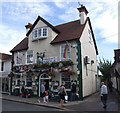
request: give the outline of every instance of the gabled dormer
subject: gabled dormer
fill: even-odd
[[[49,37],[49,28],[50,28],[57,34],[60,32],[52,25],[44,19],[42,17],[38,16],[38,17],[30,29],[27,33],[26,36],[29,36],[31,33],[32,37],[32,41],[33,41],[41,39],[45,39]]]

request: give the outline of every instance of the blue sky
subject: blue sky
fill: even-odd
[[[99,54],[98,58],[105,58],[113,61],[114,54],[113,50],[118,48],[118,0],[96,0],[96,2],[93,1],[95,0],[83,0],[85,1],[79,0],[50,0],[53,2],[48,2],[45,0],[33,0],[35,1],[30,0],[26,0],[26,2],[23,1],[25,0],[18,0],[18,3],[14,0],[9,0],[5,1],[1,1],[2,11],[1,17],[2,19],[0,25],[0,32],[1,36],[0,47],[0,52],[5,53],[10,53],[9,51],[25,37],[26,29],[25,31],[25,26],[28,22],[33,23],[36,19],[38,15],[42,17],[52,24],[52,25],[56,25],[79,19],[79,13],[77,9],[79,6],[78,1],[84,5],[85,5],[88,11],[89,11],[88,16],[90,17],[93,29],[97,44],[99,52]]]

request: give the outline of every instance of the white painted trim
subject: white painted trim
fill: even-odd
[[[39,86],[39,98],[40,96],[41,84],[41,80],[52,79],[50,78],[42,78],[40,77],[44,74],[45,74],[49,75],[46,73],[42,73],[39,77],[39,84],[38,82]]]
[[[33,64],[34,62],[34,51],[33,50],[29,50],[27,51],[26,52],[26,64]],[[28,52],[31,51],[33,52],[33,63],[27,63],[27,52]]]

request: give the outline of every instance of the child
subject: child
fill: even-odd
[[[46,104],[49,100],[49,96],[48,91],[49,90],[45,91],[45,98]]]

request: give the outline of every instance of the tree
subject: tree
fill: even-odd
[[[111,68],[112,64],[111,61],[108,60],[103,58],[102,61],[100,58],[98,64],[98,68],[101,72],[103,75],[103,80],[110,80],[111,76]]]

